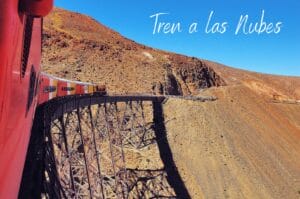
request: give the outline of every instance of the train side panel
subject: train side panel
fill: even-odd
[[[61,97],[62,96],[66,96],[68,93],[66,87],[67,87],[67,83],[68,82],[59,80],[57,86],[57,96]]]
[[[50,79],[49,81],[49,85],[47,90],[43,91],[46,92],[50,93],[49,94],[49,98],[48,99],[50,100],[56,97],[57,97],[57,91],[58,93],[57,88],[58,84],[58,80],[54,79]]]
[[[80,84],[76,84],[76,89],[75,94],[79,94],[78,95],[84,94],[84,85]]]
[[[67,95],[75,95],[76,93],[76,83],[72,82],[67,82],[67,86],[66,91],[67,89]]]
[[[0,62],[0,150],[0,198],[17,198],[29,140],[36,104],[36,100],[38,77],[40,69],[41,47],[41,19],[27,16],[19,12],[19,0],[2,0],[0,7],[0,53],[1,57]]]
[[[26,15],[23,8],[31,8],[32,2],[37,0],[30,0],[30,2],[26,0],[2,0],[0,6],[0,102],[0,198],[17,198],[23,170],[35,110],[37,103],[37,89],[40,70],[41,52],[41,42],[42,22],[42,18],[35,18],[31,15]],[[41,0],[38,5],[36,4],[35,9],[43,8],[41,14],[46,15],[52,7],[52,0]]]
[[[38,104],[41,104],[46,102],[56,97],[57,97],[57,88],[58,80],[54,79],[44,75],[41,75],[40,80],[39,89],[39,93]]]

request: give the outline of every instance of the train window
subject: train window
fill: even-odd
[[[73,87],[62,87],[62,91],[72,91],[76,89]]]
[[[55,92],[56,90],[56,86],[48,86],[44,87],[43,93],[44,92],[45,93]]]
[[[36,72],[33,65],[32,64],[30,75],[29,87],[28,92],[28,97],[26,109],[26,113],[28,112],[32,104],[36,91],[36,81],[37,79]]]
[[[33,23],[34,18],[31,16],[26,16],[25,28],[24,29],[23,47],[22,51],[21,66],[21,73],[22,79],[25,75],[28,63],[28,61],[30,50],[31,41],[32,37]]]

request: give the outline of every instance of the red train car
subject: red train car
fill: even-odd
[[[47,76],[41,75],[40,77],[39,86],[39,90],[38,103],[41,104],[50,100],[57,96],[57,81],[53,79],[47,78]]]
[[[40,72],[41,53],[42,17],[48,14],[52,8],[53,4],[53,0],[2,0],[0,6],[0,87],[0,199],[13,198],[17,198],[27,151],[35,110],[37,105],[42,104],[56,97],[61,97],[69,95],[95,94],[106,95],[106,87],[94,84],[75,81],[71,81],[45,74]]]
[[[56,77],[42,72],[40,76],[39,91],[38,104],[41,104],[50,100],[56,97],[61,97],[71,95],[96,94],[101,95],[106,95],[106,87],[103,85],[99,85],[91,83],[75,81],[73,81],[61,78]]]
[[[32,123],[37,102],[37,84],[39,76],[41,56],[41,43],[42,17],[46,15],[52,8],[53,0],[2,0],[0,6],[0,105],[0,198],[17,198],[27,149],[29,140]]]

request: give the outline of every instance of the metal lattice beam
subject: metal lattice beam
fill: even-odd
[[[26,166],[35,161],[40,165],[38,178],[28,174],[28,179],[23,179],[22,186],[24,191],[27,187],[26,183],[36,179],[40,180],[34,185],[40,190],[31,195],[29,191],[24,192],[24,196],[32,196],[44,198],[99,198],[103,199],[114,198],[189,198],[188,194],[184,192],[185,188],[174,166],[164,133],[163,122],[160,109],[163,97],[139,96],[117,96],[109,97],[87,96],[75,96],[54,100],[40,108],[37,128],[31,142],[36,143],[36,136],[40,144],[30,145],[31,154]]]
[[[153,171],[149,170],[141,170],[127,167],[126,159],[130,159],[130,151],[138,151],[143,149],[152,144],[156,144],[155,139],[155,134],[153,128],[153,122],[152,103],[144,102],[140,101],[112,102],[102,103],[77,108],[64,114],[60,117],[51,120],[50,128],[45,132],[49,140],[53,154],[47,161],[51,161],[51,167],[55,166],[57,180],[60,187],[60,197],[73,198],[140,198],[175,197],[175,192],[168,183],[166,177],[166,172],[162,169]],[[45,175],[49,175],[50,169],[46,169]]]

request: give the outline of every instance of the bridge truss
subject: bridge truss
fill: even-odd
[[[35,122],[21,187],[20,196],[47,198],[169,198],[176,198],[188,195],[172,160],[172,156],[166,140],[161,107],[164,97],[140,96],[116,96],[106,97],[86,95],[87,96],[75,96],[53,100],[39,109]]]

